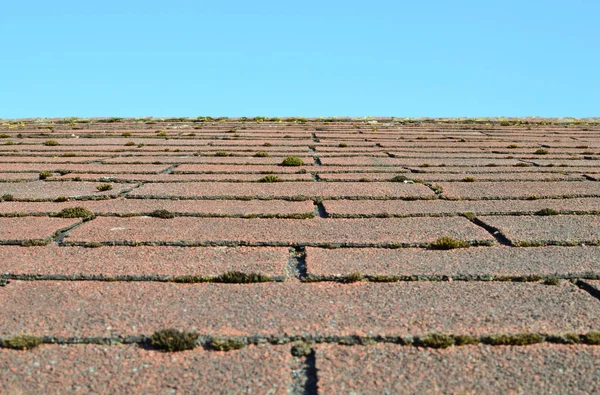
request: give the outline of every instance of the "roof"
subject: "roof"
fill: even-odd
[[[0,131],[0,392],[65,392],[196,391],[273,393],[408,392],[591,392],[600,391],[600,190],[600,126],[596,120],[554,119],[312,119],[296,118],[200,119],[37,119],[6,121]]]

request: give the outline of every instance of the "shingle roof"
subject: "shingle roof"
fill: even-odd
[[[0,346],[0,392],[251,392],[255,393],[438,392],[600,392],[600,320],[600,125],[597,120],[491,119],[480,120],[420,119],[198,119],[25,120],[4,122],[0,130]],[[191,349],[174,354],[158,350],[162,347]],[[291,167],[281,165],[288,156],[297,158]]]

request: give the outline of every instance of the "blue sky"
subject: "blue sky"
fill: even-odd
[[[0,118],[36,117],[149,116],[429,116],[600,116],[600,23],[600,0],[409,1],[259,1],[112,1],[48,1],[6,0],[0,8]]]

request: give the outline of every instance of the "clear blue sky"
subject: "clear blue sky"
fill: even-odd
[[[0,118],[72,116],[379,116],[600,116],[600,0],[525,0],[317,1],[154,1],[150,0],[54,1],[5,0],[0,9]]]

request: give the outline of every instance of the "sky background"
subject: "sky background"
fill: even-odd
[[[0,118],[38,117],[165,116],[367,116],[430,117],[533,116],[600,116],[600,0],[407,1],[311,1],[154,1],[150,0],[48,1],[6,0],[0,8]]]

